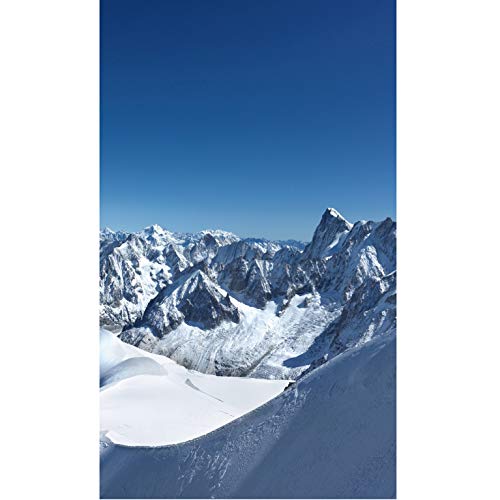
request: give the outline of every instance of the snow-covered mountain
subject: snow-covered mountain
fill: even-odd
[[[266,404],[220,428],[201,437],[177,445],[151,448],[122,446],[104,439],[102,443],[101,466],[101,498],[396,498],[395,452],[396,444],[395,370],[396,366],[395,337],[393,332],[341,354],[301,379],[280,395]],[[196,425],[201,425],[204,415],[196,413],[192,417]],[[186,387],[185,391],[194,397],[196,392]]]
[[[102,326],[116,332],[133,325],[143,315],[149,302],[164,288],[184,272],[196,271],[196,266],[211,262],[223,247],[231,245],[231,252],[249,258],[249,251],[258,256],[296,245],[300,247],[302,243],[290,241],[282,243],[253,239],[242,240],[232,233],[220,230],[205,230],[195,234],[170,232],[157,225],[152,225],[136,233],[115,232],[108,228],[101,231],[100,236],[100,321]],[[225,258],[231,261],[231,253]]]
[[[218,230],[187,234],[170,232],[154,224],[136,233],[102,231],[100,259],[101,330],[101,498],[387,498],[395,496],[395,346],[396,320],[396,224],[393,220],[349,222],[333,208],[326,209],[309,243],[246,238]]]
[[[100,287],[101,325],[119,334],[122,340],[150,352],[166,355],[185,367],[210,374],[247,376],[265,378],[295,379],[349,348],[361,345],[380,336],[396,332],[396,223],[388,218],[381,222],[361,221],[352,224],[330,207],[324,213],[310,243],[305,245],[292,241],[271,241],[253,238],[243,239],[223,231],[204,231],[194,234],[172,233],[156,225],[134,234],[118,233],[107,230],[101,232]]]

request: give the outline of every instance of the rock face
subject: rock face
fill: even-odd
[[[311,243],[306,246],[304,250],[304,259],[320,259],[326,257],[332,253],[342,237],[348,233],[353,226],[345,219],[333,208],[329,208],[324,213],[319,224],[314,233]]]
[[[101,324],[110,329],[119,331],[124,325],[133,323],[140,317],[150,301],[165,287],[172,276],[170,269],[166,262],[164,252],[162,252],[142,235],[138,234],[130,234],[119,244],[107,247],[109,250],[102,253],[100,263],[100,290]]]
[[[352,224],[330,207],[324,213],[310,243],[306,245],[291,241],[275,242],[259,239],[243,239],[223,231],[205,231],[195,234],[171,233],[158,226],[151,226],[138,233],[128,234],[105,230],[101,234],[101,324],[120,333],[122,340],[142,348],[167,355],[188,367],[209,373],[279,378],[296,378],[315,365],[350,348],[394,331],[396,327],[395,291],[396,287],[396,223],[388,218],[381,222],[363,221]]]
[[[239,311],[231,302],[228,295],[223,293],[200,269],[191,274],[182,278],[164,289],[151,301],[146,310],[140,324],[147,324],[155,335],[160,338],[169,333],[183,322],[204,329],[213,329],[224,321],[230,321],[238,323],[240,319]]]
[[[205,231],[195,234],[178,234],[169,232],[157,225],[152,225],[137,233],[116,233],[108,229],[101,231],[100,240],[101,244],[100,261],[100,324],[114,331],[120,331],[125,327],[130,327],[142,316],[148,305],[163,289],[184,272],[188,271],[196,264],[212,258],[220,247],[240,240],[231,233],[220,231]]]

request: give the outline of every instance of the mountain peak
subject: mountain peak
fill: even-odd
[[[346,222],[352,228],[352,224],[347,221],[337,210],[331,207],[330,207],[325,210],[325,211],[323,215],[323,218],[330,216],[336,219],[339,219]]]
[[[162,227],[157,224],[153,224],[144,228],[144,232],[148,234],[157,233],[164,233],[165,231]]]
[[[353,225],[344,218],[338,211],[333,208],[327,208],[323,214],[320,222],[316,229],[311,241],[304,250],[303,255],[304,258],[321,258],[326,257],[339,242],[342,235],[350,231]]]
[[[327,208],[325,211],[317,228],[316,231],[323,232],[327,231],[330,232],[333,230],[335,232],[343,231],[351,229],[353,225],[342,216],[336,209],[332,208]]]
[[[204,235],[209,234],[213,236],[222,236],[226,237],[239,238],[238,236],[231,232],[219,229],[205,229],[200,231],[196,234]]]

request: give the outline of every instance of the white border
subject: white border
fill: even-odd
[[[496,318],[499,275],[496,255],[499,241],[496,216],[499,212],[497,191],[500,184],[494,177],[499,166],[499,66],[498,61],[500,5],[493,1],[405,1],[398,2],[397,72],[398,76],[398,375],[398,499],[451,499],[494,498],[499,492],[496,476],[498,465],[498,403],[499,329]]]
[[[1,186],[2,242],[1,246],[2,340],[1,446],[3,459],[1,493],[2,498],[98,499],[98,346],[97,301],[98,252],[99,110],[99,13],[97,0],[21,1],[1,3],[0,26],[2,69],[0,102],[2,179]]]

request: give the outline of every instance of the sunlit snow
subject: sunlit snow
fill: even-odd
[[[229,377],[218,377],[188,370],[163,356],[148,353],[122,342],[110,332],[101,329],[100,337],[101,373],[100,405],[101,409],[101,433],[114,443],[132,446],[154,446],[180,443],[207,434],[265,403],[283,391],[290,381]]]

